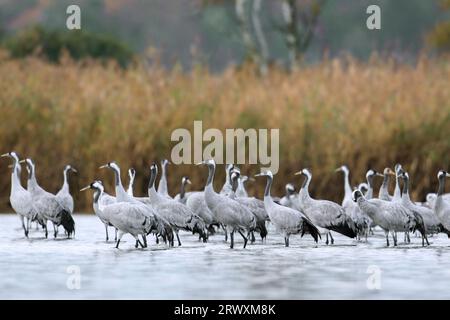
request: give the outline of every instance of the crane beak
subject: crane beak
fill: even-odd
[[[80,193],[81,191],[85,191],[89,189],[90,189],[90,185],[85,187],[81,189],[80,188]]]
[[[7,153],[3,154],[0,156],[1,157],[9,157],[9,154]]]
[[[446,173],[446,177],[450,177],[450,173]]]
[[[342,171],[342,168],[340,167],[336,169],[335,168],[335,172],[339,172]]]
[[[264,173],[258,173],[260,174],[255,174],[254,177],[266,176],[265,175]]]
[[[18,162],[20,163],[25,163],[26,161],[27,160],[23,159]]]
[[[186,183],[187,183],[191,185],[192,184],[190,180],[188,179],[187,178]]]
[[[108,166],[108,164],[107,164],[100,166],[99,169],[107,168]]]
[[[377,176],[384,177],[384,175],[378,172],[377,171],[375,175]]]
[[[256,181],[253,177],[249,177],[248,180],[253,182]]]
[[[79,173],[78,172],[75,168],[71,167],[71,171],[75,173]]]
[[[301,175],[304,173],[301,171],[294,173],[294,175]]]
[[[196,166],[205,164],[205,162],[203,161],[200,162],[195,164]]]

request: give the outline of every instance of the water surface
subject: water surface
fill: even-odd
[[[383,234],[379,231],[364,244],[336,234],[334,246],[326,246],[323,241],[316,245],[308,235],[291,237],[291,247],[285,248],[281,237],[270,228],[267,241],[264,245],[259,241],[242,250],[242,239],[237,235],[236,249],[231,250],[220,234],[211,237],[209,243],[200,243],[197,237],[185,232],[181,234],[182,247],[169,248],[164,245],[156,245],[153,236],[149,240],[150,248],[135,250],[134,239],[128,235],[124,236],[120,249],[115,249],[113,241],[105,242],[103,226],[94,215],[75,215],[76,235],[74,239],[66,240],[61,233],[57,240],[43,238],[43,233],[33,229],[29,239],[25,239],[17,215],[0,215],[0,298],[5,299],[338,299],[409,299],[450,298],[450,241],[445,234],[430,238],[431,246],[422,248],[420,239],[412,236],[412,244],[386,248]],[[80,271],[80,289],[73,289],[73,272]]]

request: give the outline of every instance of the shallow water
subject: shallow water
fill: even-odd
[[[134,239],[128,235],[124,236],[120,249],[115,249],[113,241],[105,243],[103,226],[94,215],[76,215],[76,235],[74,239],[66,240],[61,231],[58,239],[44,239],[42,232],[33,229],[29,239],[25,239],[17,215],[0,215],[0,299],[214,299],[409,299],[450,298],[450,241],[444,234],[430,238],[431,246],[422,248],[420,239],[412,236],[412,244],[406,245],[401,242],[397,248],[386,248],[383,234],[378,230],[368,243],[361,243],[335,234],[335,244],[327,247],[322,240],[317,246],[308,235],[291,237],[290,248],[285,248],[281,237],[270,228],[267,243],[263,245],[259,241],[243,250],[241,236],[236,236],[236,249],[231,251],[220,234],[210,237],[209,243],[200,243],[197,237],[185,232],[181,234],[182,246],[168,249],[166,245],[156,245],[153,237],[148,238],[150,247],[144,250],[134,248]],[[76,275],[79,270],[79,290]]]

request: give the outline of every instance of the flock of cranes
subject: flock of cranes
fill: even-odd
[[[410,233],[420,233],[422,246],[429,245],[428,236],[442,232],[450,236],[450,195],[444,193],[445,181],[450,174],[441,170],[438,174],[439,188],[437,194],[429,194],[425,203],[414,203],[409,196],[410,182],[408,173],[398,163],[393,170],[386,168],[381,174],[371,169],[367,171],[366,181],[353,190],[351,186],[349,170],[345,165],[335,170],[344,174],[344,198],[341,204],[326,200],[312,198],[309,193],[309,187],[312,181],[312,172],[306,168],[294,174],[305,177],[298,193],[292,184],[286,184],[286,194],[281,198],[270,196],[274,175],[269,171],[258,174],[254,177],[266,177],[266,184],[263,200],[248,196],[244,182],[255,179],[241,175],[240,169],[232,165],[226,165],[226,179],[221,192],[214,191],[214,179],[216,168],[215,160],[205,160],[197,165],[204,165],[209,171],[203,191],[185,191],[191,180],[182,176],[180,192],[173,198],[169,195],[167,184],[167,169],[168,161],[164,159],[161,163],[162,173],[156,190],[155,186],[158,174],[157,164],[151,164],[147,198],[134,196],[133,185],[136,173],[134,169],[128,170],[129,184],[126,191],[122,183],[120,167],[112,161],[99,167],[112,171],[115,179],[115,197],[106,193],[102,181],[96,180],[80,191],[93,190],[93,210],[105,228],[106,241],[109,241],[108,228],[113,227],[117,249],[124,234],[130,234],[135,240],[135,247],[147,247],[147,236],[154,235],[156,243],[162,241],[173,247],[176,237],[177,245],[181,245],[179,233],[182,229],[199,235],[199,241],[207,242],[209,237],[219,230],[224,230],[225,241],[230,241],[230,249],[235,246],[235,234],[242,236],[244,249],[250,239],[253,244],[256,232],[264,243],[268,234],[267,225],[272,223],[277,233],[282,235],[287,247],[291,235],[310,235],[316,243],[324,236],[326,245],[335,243],[332,232],[337,232],[347,237],[366,240],[376,225],[384,231],[386,238],[386,246],[390,246],[389,235],[393,238],[393,245],[397,246],[397,232],[404,232],[404,242],[410,243]],[[75,223],[73,217],[74,202],[69,190],[68,175],[77,170],[68,164],[63,170],[63,185],[56,194],[45,191],[37,182],[34,162],[29,158],[21,160],[14,151],[0,156],[10,158],[12,163],[10,204],[21,220],[26,238],[33,222],[37,222],[48,237],[47,222],[52,222],[54,239],[58,236],[58,227],[63,226],[67,238],[75,235]],[[27,187],[23,187],[20,180],[22,163],[25,163],[28,174]],[[384,177],[377,198],[374,194],[373,181],[377,176]],[[393,195],[389,195],[388,188],[391,177],[395,177],[395,190]]]

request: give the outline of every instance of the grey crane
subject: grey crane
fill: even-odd
[[[400,186],[400,181],[402,177],[402,175],[404,171],[402,165],[401,165],[397,163],[394,168],[395,174],[395,185],[394,194],[391,200],[395,202],[402,203],[402,194]],[[410,243],[410,240],[409,231],[405,231],[404,234],[404,239],[405,243]],[[412,213],[409,209],[410,216]]]
[[[52,222],[54,231],[54,238],[56,238],[58,233],[58,227],[62,225],[68,237],[75,233],[75,223],[71,214],[63,206],[56,195],[46,191],[37,183],[35,172],[35,164],[31,159],[27,158],[26,160],[27,169],[29,173],[28,182],[28,190],[30,191],[38,217],[42,217],[46,223],[47,219]]]
[[[235,192],[238,197],[248,197],[248,193],[245,187],[245,184],[246,182],[251,180],[252,179],[245,175],[240,175],[238,180],[238,184],[236,192]]]
[[[383,175],[372,169],[369,169],[366,174],[366,178],[368,187],[368,189],[365,195],[365,198],[368,199],[372,199],[373,197],[373,189],[374,191],[373,179],[375,176],[379,176],[383,177]]]
[[[446,177],[450,177],[449,173],[443,170],[439,170],[437,177],[439,182],[438,192],[437,190],[437,196],[434,207],[434,212],[446,230],[450,230],[450,203],[444,200],[445,184]]]
[[[401,201],[401,195],[400,182],[401,176],[403,172],[403,169],[401,165],[397,163],[394,168],[395,174],[395,185],[394,194],[392,198],[390,199],[393,201]]]
[[[161,161],[161,168],[162,172],[160,180],[159,180],[157,192],[161,195],[170,198],[170,196],[168,192],[167,177],[167,167],[170,163],[167,159],[163,159],[165,160]]]
[[[105,233],[106,243],[107,241],[108,243],[109,239],[108,227],[113,227],[115,231],[115,237],[114,241],[117,241],[117,237],[118,229],[114,227],[110,221],[109,216],[104,213],[103,211],[99,210],[99,206],[107,206],[112,204],[117,203],[115,197],[111,196],[104,191],[104,187],[102,182],[100,180],[94,181],[102,185],[102,196],[98,198],[98,202],[93,201],[93,209],[95,214],[103,224],[105,227]],[[100,191],[94,191],[94,200],[95,198],[95,193]]]
[[[237,196],[238,183],[240,176],[240,172],[237,170],[233,170],[230,179],[232,186],[232,190],[229,197],[233,199],[242,205],[249,209],[256,219],[256,226],[255,231],[259,232],[263,242],[266,238],[268,232],[266,226],[266,222],[270,220],[263,201],[260,200],[253,197],[241,197]],[[253,231],[251,233],[251,242],[255,242]]]
[[[186,204],[187,200],[186,193],[186,186],[187,184],[191,185],[192,184],[188,176],[183,176],[181,180],[181,184],[180,193],[173,198],[183,204]]]
[[[186,201],[186,205],[197,215],[205,222],[208,232],[208,236],[215,233],[214,225],[219,226],[219,222],[214,219],[213,214],[208,207],[205,200],[205,196],[203,191],[197,191],[195,192],[191,192],[189,196]]]
[[[294,175],[304,175],[305,177],[303,184],[299,192],[298,202],[297,203],[303,213],[312,221],[315,226],[323,228],[327,231],[326,244],[328,244],[328,236],[330,236],[331,244],[335,242],[330,231],[334,231],[351,238],[356,238],[358,230],[355,223],[345,212],[344,208],[336,203],[326,200],[317,200],[310,197],[308,188],[312,178],[311,172],[307,169],[303,169]]]
[[[357,185],[356,189],[360,190],[364,195],[368,192],[369,188],[368,184],[366,182],[362,182]]]
[[[387,168],[384,169],[383,174],[383,182],[379,190],[378,198],[382,200],[390,201],[392,200],[392,196],[390,195],[388,190],[389,186],[390,178],[391,176],[395,176],[395,172],[391,169],[387,167]]]
[[[63,171],[63,184],[61,188],[57,193],[56,195],[58,200],[65,210],[69,212],[71,214],[73,214],[74,208],[74,203],[72,195],[70,193],[69,182],[68,178],[69,174],[69,172],[77,173],[77,170],[70,165],[66,165]]]
[[[409,175],[406,171],[402,173],[403,182],[404,180],[404,185],[402,193],[402,204],[410,210],[419,214],[422,218],[425,226],[426,234],[431,234],[438,233],[443,231],[443,227],[439,220],[432,210],[423,206],[418,205],[412,201],[411,201],[409,193],[410,181]],[[428,244],[428,239],[425,239],[427,242]]]
[[[230,248],[234,248],[234,234],[236,231],[241,235],[244,240],[244,249],[248,241],[247,237],[245,236],[243,232],[250,232],[256,229],[256,220],[253,214],[245,207],[234,200],[223,194],[219,194],[214,191],[213,183],[216,167],[215,161],[213,159],[204,161],[198,164],[205,164],[208,168],[208,177],[204,191],[204,195],[207,206],[211,211],[215,219],[216,220],[226,227],[227,230],[230,234]]]
[[[158,172],[157,166],[153,163],[150,167],[150,177],[148,190],[148,194],[151,202],[157,213],[168,221],[171,225],[176,235],[179,247],[181,243],[179,236],[179,230],[188,230],[194,233],[198,233],[205,243],[207,240],[206,227],[202,219],[196,215],[185,205],[175,200],[158,193],[155,188],[155,182]]]
[[[279,204],[280,204],[287,207],[293,208],[294,204],[292,203],[298,201],[294,198],[296,198],[295,187],[293,184],[289,183],[285,185],[285,195],[280,199]]]
[[[316,226],[312,223],[304,213],[288,207],[280,205],[274,202],[271,196],[270,192],[273,181],[273,175],[271,171],[266,171],[268,172],[257,174],[256,176],[267,176],[267,181],[264,194],[264,206],[270,218],[271,223],[275,226],[276,230],[283,235],[286,247],[288,247],[290,235],[295,234],[301,234],[301,238],[306,233],[310,233],[316,243],[320,237],[320,233]]]
[[[435,193],[428,193],[426,196],[426,202],[422,205],[424,205],[432,209],[434,209],[435,202],[437,198],[437,194]],[[448,193],[444,194],[442,196],[443,201],[449,202],[450,204],[450,194]]]
[[[391,233],[394,242],[394,246],[397,246],[397,239],[396,232],[415,231],[419,231],[423,236],[425,232],[423,221],[419,215],[411,216],[409,210],[399,202],[391,201],[387,201],[379,199],[366,199],[360,190],[355,190],[352,195],[353,199],[358,205],[360,209],[364,212],[379,226],[384,230],[386,238],[386,245],[389,246],[389,233]]]
[[[350,183],[350,172],[346,165],[341,166],[334,171],[344,173],[344,197],[342,202],[342,206],[347,214],[355,223],[358,229],[358,239],[360,240],[362,236],[365,236],[366,242],[371,222],[372,222],[368,216],[363,213],[352,199],[352,191]]]
[[[159,243],[158,236],[161,236],[165,242],[169,241],[169,244],[173,245],[173,232],[172,228],[168,222],[156,212],[151,202],[148,198],[139,198],[130,196],[125,190],[122,184],[121,179],[120,169],[119,165],[115,162],[110,162],[98,168],[107,168],[111,169],[114,173],[115,177],[115,182],[116,202],[126,202],[143,205],[147,208],[144,210],[147,214],[149,218],[156,220],[158,224],[157,228],[153,228],[151,231],[155,234],[157,243]]]
[[[230,179],[231,173],[231,172],[234,168],[234,165],[232,164],[226,164],[225,169],[225,182],[219,194],[228,195],[231,193],[232,188]]]
[[[118,248],[123,235],[128,234],[132,235],[136,239],[135,249],[139,245],[144,249],[147,245],[146,236],[152,229],[156,227],[157,222],[153,217],[148,215],[145,208],[142,204],[137,204],[129,202],[118,202],[107,205],[103,205],[101,199],[104,190],[103,185],[100,181],[95,181],[80,191],[84,191],[90,189],[94,190],[94,206],[101,216],[106,217],[110,224],[119,230],[118,233],[118,239],[116,243],[116,248]],[[139,234],[143,238],[144,242],[143,244],[139,239]]]
[[[31,222],[35,217],[37,213],[36,212],[32,198],[30,192],[24,188],[21,184],[20,177],[20,169],[19,158],[17,154],[13,151],[8,153],[1,155],[1,157],[8,157],[13,160],[13,164],[11,178],[11,184],[10,201],[11,205],[14,210],[18,215],[21,221],[25,236],[28,238],[29,231]]]

